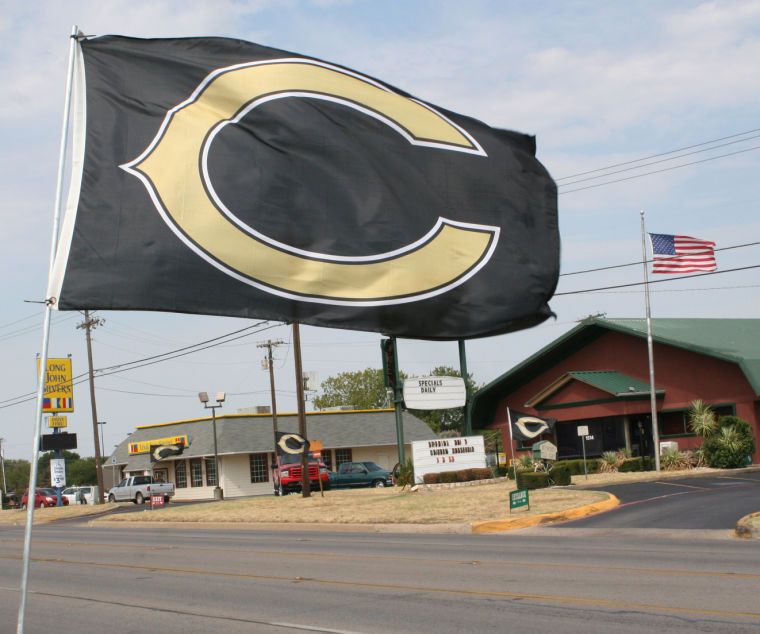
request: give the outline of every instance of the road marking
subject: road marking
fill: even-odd
[[[621,609],[730,617],[736,617],[760,620],[760,613],[726,611],[661,605],[649,605],[571,596],[480,590],[472,590],[364,583],[296,577],[281,577],[270,575],[257,575],[246,573],[233,573],[220,571],[127,564],[88,562],[36,557],[31,560],[40,563],[66,564],[76,566],[88,566],[126,570],[146,571],[253,580],[331,586],[400,592],[454,595],[477,598],[482,597],[564,604],[585,605]],[[20,557],[5,556],[4,559],[20,559]]]
[[[663,481],[656,481],[653,483],[658,484],[681,487],[700,490],[709,490],[709,488],[697,486],[681,484],[671,482]]]

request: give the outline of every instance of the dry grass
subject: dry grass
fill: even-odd
[[[468,522],[503,519],[509,516],[509,492],[514,490],[514,485],[503,482],[480,486],[410,492],[396,489],[363,489],[326,492],[324,498],[317,493],[308,498],[297,495],[248,498],[181,507],[104,517],[98,521],[118,521],[247,522],[378,524],[426,524]],[[530,492],[530,511],[517,510],[513,513],[536,514],[566,510],[607,499],[604,493],[566,489],[542,489]]]
[[[296,523],[393,524],[430,524],[485,521],[509,518],[509,493],[515,489],[514,482],[502,480],[493,484],[434,490],[365,489],[328,491],[323,498],[317,491],[309,498],[293,495],[282,497],[256,497],[177,507],[171,505],[167,508],[117,515],[107,515],[96,520],[111,522],[149,521],[163,522]],[[541,489],[530,492],[530,509],[520,508],[512,512],[513,517],[563,511],[606,500],[606,494],[582,489],[586,485],[594,486],[676,478],[680,476],[724,472],[716,469],[699,468],[677,472],[659,472],[606,473],[572,476],[573,485],[579,487]],[[101,506],[73,506],[36,509],[34,515],[35,524],[75,516],[99,514],[113,505]],[[0,513],[0,525],[23,525],[26,520],[26,511],[5,510]]]
[[[40,508],[35,509],[33,519],[35,525],[55,520],[99,514],[114,506],[107,504],[102,506],[80,505],[71,505],[58,507]],[[0,512],[0,525],[13,525],[11,526],[23,525],[26,523],[27,511],[19,509],[5,509]]]
[[[686,476],[704,475],[718,473],[725,473],[725,470],[715,469],[704,467],[688,469],[674,471],[670,471],[624,472],[626,473],[614,472],[589,474],[588,479],[583,475],[573,475],[571,478],[572,484],[581,486],[586,485],[596,486],[607,484],[623,484],[631,482],[673,479]]]

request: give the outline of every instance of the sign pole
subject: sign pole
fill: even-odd
[[[646,309],[647,340],[649,371],[651,419],[655,458],[655,468],[658,473],[660,469],[659,433],[656,401],[656,393],[653,354],[653,344],[648,277],[645,237],[644,210],[640,211],[641,224],[642,246],[642,256],[644,269]]]
[[[471,419],[472,399],[467,383],[467,368],[465,344],[465,340],[461,339],[458,342],[460,366],[460,374],[465,383],[465,394],[464,417],[464,436],[468,436],[472,435],[472,423]]]
[[[393,362],[393,388],[396,426],[399,464],[404,465],[406,460],[405,453],[404,437],[402,413],[402,386],[399,385],[399,379],[397,349],[396,337],[392,335],[391,340]]]
[[[509,429],[510,441],[510,447],[512,459],[512,463],[514,471],[515,485],[517,488],[517,471],[514,452],[514,444],[512,430],[512,424],[510,408],[507,406],[508,425]]]

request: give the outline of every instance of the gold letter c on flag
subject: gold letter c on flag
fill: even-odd
[[[276,295],[307,301],[345,305],[380,305],[415,301],[443,293],[473,276],[489,260],[498,240],[499,228],[439,218],[428,233],[400,249],[384,253],[355,257],[327,255],[298,249],[272,240],[236,218],[215,196],[206,168],[207,151],[215,135],[226,125],[238,121],[253,108],[272,99],[299,97],[329,100],[353,108],[392,127],[411,144],[485,156],[485,152],[470,135],[436,111],[363,76],[336,67],[304,59],[289,59],[245,64],[220,69],[210,74],[186,101],[170,110],[152,143],[139,158],[121,167],[143,181],[162,217],[179,238],[197,254],[236,279]]]

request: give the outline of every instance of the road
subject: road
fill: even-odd
[[[384,534],[326,531],[268,531],[157,527],[91,527],[80,521],[35,526],[25,632],[275,632],[309,631],[387,633],[545,631],[593,633],[659,631],[756,632],[760,627],[760,610],[756,589],[760,580],[760,549],[755,541],[731,539],[727,530],[706,538],[674,531],[632,533],[627,531],[574,529],[537,529],[490,535]],[[18,607],[23,527],[0,528],[0,614],[4,615],[3,631],[13,631]]]
[[[610,512],[577,520],[571,524],[563,524],[575,528],[676,529],[689,530],[733,530],[738,519],[746,515],[760,510],[760,471],[717,474],[651,482],[643,482],[594,488],[612,493],[621,501],[621,506]]]

